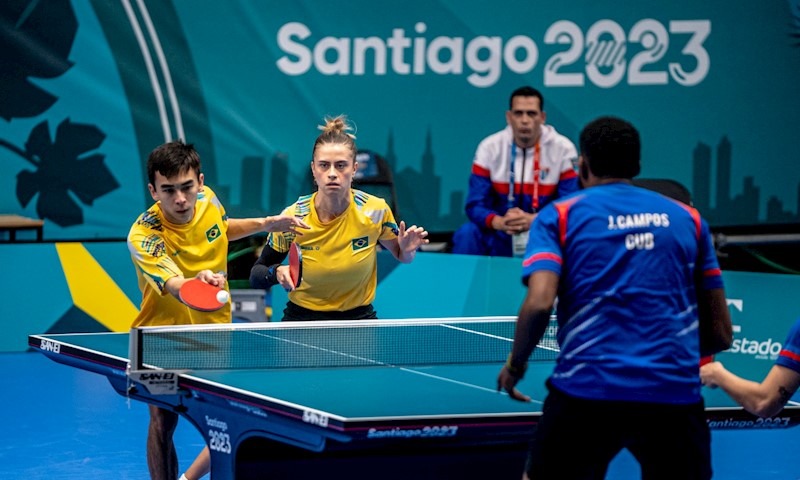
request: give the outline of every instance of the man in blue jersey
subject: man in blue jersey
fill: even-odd
[[[588,124],[580,134],[579,178],[583,189],[542,209],[533,225],[523,264],[523,281],[529,288],[520,310],[512,351],[498,378],[498,389],[504,389],[514,400],[530,400],[515,387],[524,374],[527,361],[546,328],[556,297],[561,351],[547,385],[549,391],[531,448],[524,478],[602,479],[611,460],[624,448],[628,448],[641,465],[643,478],[710,479],[710,434],[705,418],[698,371],[700,358],[729,348],[733,336],[720,272],[708,226],[693,207],[632,185],[631,179],[640,172],[640,139],[632,124],[614,117],[602,117]],[[563,462],[565,452],[574,452]]]
[[[520,255],[524,252],[530,226],[538,211],[552,200],[576,191],[578,186],[575,164],[578,155],[574,144],[545,122],[544,100],[540,91],[525,85],[512,92],[506,114],[507,127],[483,139],[477,148],[472,166],[465,209],[469,221],[461,226],[453,235],[453,253],[510,257],[516,250]]]
[[[800,318],[793,325],[774,365],[761,383],[744,379],[727,370],[721,362],[711,362],[701,367],[700,372],[701,379],[703,384],[712,388],[720,387],[738,403],[751,413],[763,418],[771,417],[779,413],[800,386]]]

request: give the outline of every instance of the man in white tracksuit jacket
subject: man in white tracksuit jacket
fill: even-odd
[[[524,252],[528,230],[538,211],[554,199],[564,196],[579,189],[576,172],[577,152],[574,144],[551,126],[545,124],[544,101],[540,91],[526,85],[511,93],[509,110],[505,113],[508,127],[487,137],[479,144],[473,161],[465,209],[469,220],[456,231],[453,237],[453,253],[510,257],[517,251]]]

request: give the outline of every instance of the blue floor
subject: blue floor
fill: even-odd
[[[0,396],[0,412],[4,412],[4,434],[0,446],[0,479],[141,479],[148,477],[145,459],[145,441],[148,418],[146,406],[140,402],[128,401],[114,392],[104,377],[58,364],[37,353],[0,353],[0,370],[2,377]],[[712,436],[714,479],[780,480],[800,480],[800,426],[784,430],[728,431],[714,430]],[[183,471],[203,446],[202,438],[187,421],[181,421],[174,439]],[[626,451],[614,460],[607,480],[639,479],[639,467]]]
[[[3,380],[0,395],[0,411],[6,415],[5,424],[15,426],[4,428],[6,441],[0,441],[0,479],[73,479],[77,480],[102,479],[140,479],[149,478],[145,457],[146,433],[149,419],[146,405],[136,401],[129,401],[112,390],[105,377],[58,364],[37,353],[0,353],[0,370]],[[183,471],[203,447],[203,439],[187,421],[181,421],[174,439]]]

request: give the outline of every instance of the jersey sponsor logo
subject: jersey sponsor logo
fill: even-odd
[[[210,243],[214,241],[220,237],[221,235],[221,231],[218,225],[216,224],[215,224],[205,232],[206,234],[207,241]]]
[[[368,246],[369,244],[369,239],[366,235],[365,237],[356,238],[352,240],[352,247],[353,251],[356,251],[364,248]]]

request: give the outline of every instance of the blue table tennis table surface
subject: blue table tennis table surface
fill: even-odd
[[[516,402],[496,389],[496,377],[503,362],[414,365],[328,366],[313,368],[217,368],[187,371],[179,376],[180,395],[153,396],[127,379],[130,336],[126,333],[88,334],[34,335],[29,338],[30,345],[58,362],[105,375],[119,393],[183,413],[212,444],[212,463],[214,478],[227,478],[238,445],[255,434],[310,451],[322,452],[334,445],[370,447],[387,442],[420,441],[440,442],[449,447],[454,440],[472,445],[511,442],[521,446],[528,440],[539,416],[546,392],[545,380],[554,367],[552,361],[533,361],[518,388],[533,398],[531,403]],[[746,413],[721,391],[704,389],[707,412],[714,428],[760,428],[773,426]],[[219,452],[213,448],[221,424],[228,443]],[[796,420],[793,416],[766,421],[778,427],[793,425]],[[228,356],[244,352],[242,348],[228,345]],[[472,352],[466,351],[461,354],[468,359]]]
[[[289,416],[308,416],[308,412],[317,413],[331,430],[356,431],[365,425],[402,423],[408,421],[456,420],[463,422],[462,430],[473,418],[487,424],[493,418],[507,422],[516,417],[523,427],[531,424],[530,418],[539,412],[541,404],[537,399],[528,404],[515,401],[496,390],[496,377],[503,362],[402,366],[376,366],[297,368],[258,368],[191,370],[182,375],[196,389],[208,391]],[[89,334],[41,335],[41,339],[58,342],[58,354],[42,348],[44,353],[58,361],[87,369],[104,366],[123,372],[128,360],[129,337],[128,333],[99,333]],[[553,366],[547,362],[533,363],[530,372],[520,386],[535,399],[544,397],[543,379]]]

